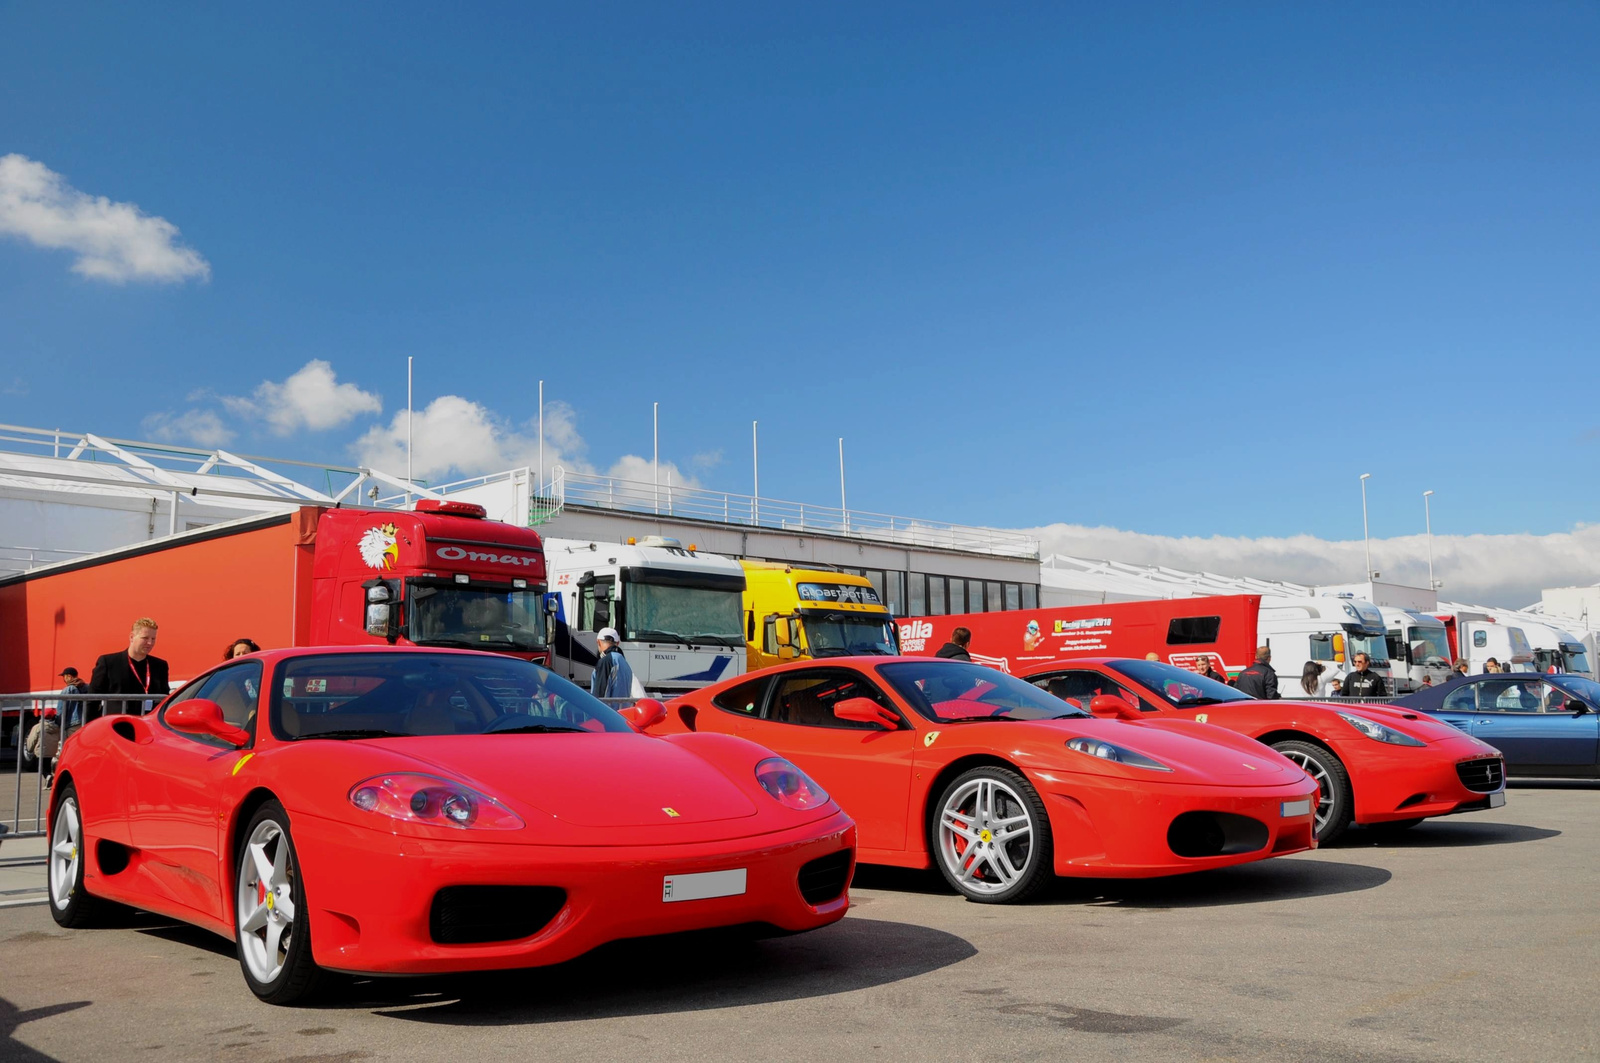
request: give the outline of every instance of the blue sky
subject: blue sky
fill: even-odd
[[[1009,527],[1068,521],[1163,535],[1360,537],[1359,473],[1370,472],[1374,535],[1421,531],[1421,491],[1434,488],[1434,529],[1456,533],[1560,532],[1593,520],[1600,423],[1596,415],[1600,9],[1581,4],[1038,6],[991,12],[941,5],[609,5],[599,12],[484,5],[83,6],[63,3],[0,8],[0,152],[26,156],[81,190],[168,220],[209,266],[209,278],[109,281],[73,272],[74,253],[0,236],[0,420],[139,438],[191,411],[212,411],[240,451],[349,462],[356,441],[404,405],[404,357],[416,356],[418,404],[458,395],[525,439],[538,381],[568,405],[595,467],[650,452],[650,402],[661,401],[663,456],[710,487],[748,492],[750,419],[762,420],[762,494],[819,502],[837,500],[836,437],[846,437],[852,507]],[[275,432],[258,385],[286,380],[314,359],[383,403],[337,424]],[[1490,503],[1483,488],[1547,487]]]

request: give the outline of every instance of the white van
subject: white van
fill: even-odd
[[[552,538],[544,540],[549,592],[556,604],[551,668],[586,687],[596,664],[597,632],[611,626],[621,635],[620,648],[635,674],[635,695],[670,696],[707,685],[746,671],[743,595],[746,580],[740,563],[729,558],[697,551],[675,539],[653,536],[622,544]]]

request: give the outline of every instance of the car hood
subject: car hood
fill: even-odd
[[[740,819],[757,814],[752,797],[720,770],[678,744],[639,734],[578,734],[486,735],[381,740],[383,750],[418,762],[418,769],[460,780],[514,807],[528,806],[570,825],[601,828],[661,825],[667,818],[680,825]]]
[[[1124,770],[1151,781],[1273,786],[1291,783],[1306,776],[1299,768],[1269,748],[1250,741],[1247,745],[1236,741],[1231,734],[1209,734],[1211,727],[1179,721],[1180,728],[1163,726],[1162,721],[1125,721],[1104,719],[1072,718],[1061,720],[999,725],[1015,730],[1027,727],[1036,739],[1063,746],[1071,737],[1090,737],[1121,746],[1148,756],[1173,769],[1171,775],[1133,767]],[[1052,756],[1053,760],[1075,771],[1096,764],[1095,758],[1065,750],[1071,760]]]
[[[1365,718],[1427,742],[1433,742],[1460,737],[1460,730],[1422,711],[1381,703],[1354,703],[1350,704],[1302,703],[1331,714],[1343,713]],[[1338,722],[1348,730],[1350,725]]]

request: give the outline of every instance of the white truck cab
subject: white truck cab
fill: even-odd
[[[1467,660],[1469,674],[1482,674],[1489,659],[1494,658],[1503,671],[1530,672],[1534,670],[1534,655],[1527,636],[1519,625],[1498,623],[1487,613],[1457,609],[1439,616],[1448,629],[1453,629],[1456,658]]]
[[[1378,607],[1367,601],[1342,595],[1298,596],[1263,595],[1258,616],[1258,639],[1273,650],[1273,665],[1278,674],[1280,694],[1285,698],[1306,697],[1299,683],[1306,662],[1315,661],[1324,667],[1321,681],[1343,677],[1353,670],[1352,659],[1356,653],[1367,653],[1372,673],[1382,676],[1393,693],[1393,681],[1386,639],[1388,628]]]
[[[1513,624],[1522,630],[1531,649],[1533,670],[1546,674],[1554,672],[1579,674],[1587,677],[1590,673],[1588,649],[1577,635],[1547,623],[1531,621],[1520,617],[1513,619],[1497,616],[1497,620]]]
[[[746,662],[742,599],[746,580],[740,563],[729,558],[700,552],[676,539],[652,536],[623,544],[552,538],[544,540],[550,596],[555,600],[555,630],[551,639],[552,669],[586,687],[595,666],[597,633],[605,627],[614,627],[621,636],[620,648],[635,675],[635,696],[673,696],[745,672]]]
[[[1410,693],[1430,685],[1439,685],[1449,680],[1452,674],[1450,646],[1446,626],[1439,618],[1416,610],[1390,606],[1378,606],[1387,627],[1387,645],[1394,682],[1392,691],[1395,695]]]

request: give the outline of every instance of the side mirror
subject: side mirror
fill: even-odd
[[[209,699],[193,698],[178,703],[167,710],[163,718],[168,725],[181,733],[215,737],[238,747],[250,744],[251,738],[249,732],[227,723],[218,704]]]
[[[878,725],[887,730],[899,729],[900,719],[893,711],[866,697],[853,697],[834,704],[833,713],[837,719]]]
[[[1093,696],[1089,704],[1089,711],[1093,716],[1113,719],[1136,720],[1142,718],[1139,710],[1117,695],[1102,695]]]
[[[1588,707],[1582,700],[1573,699],[1567,701],[1565,706],[1566,710],[1580,716],[1591,712]]]
[[[633,704],[618,711],[636,731],[642,732],[666,719],[667,711],[665,704],[655,698],[641,698]]]

